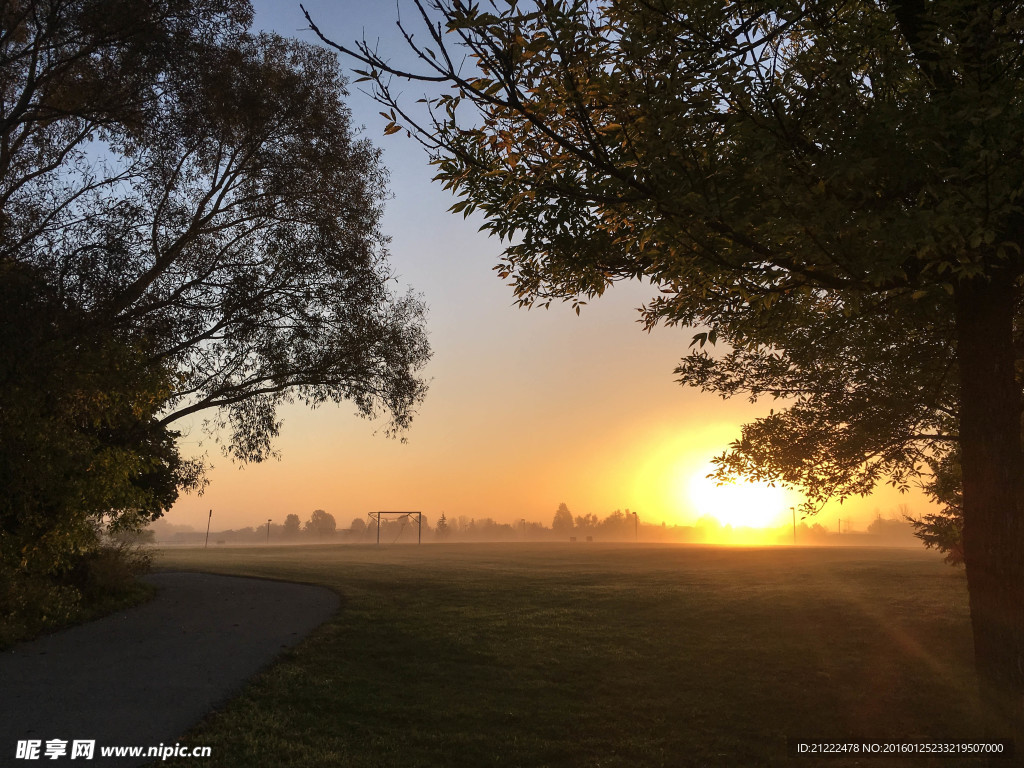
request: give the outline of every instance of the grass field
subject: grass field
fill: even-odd
[[[342,596],[340,613],[250,684],[242,695],[188,734],[187,742],[213,746],[215,766],[467,766],[848,766],[980,766],[978,759],[813,759],[788,756],[787,737],[829,741],[980,741],[982,733],[972,675],[972,650],[964,576],[924,550],[846,549],[724,549],[684,545],[511,545],[321,546],[165,551],[157,567],[265,577],[326,585]],[[195,760],[163,764],[195,767]]]

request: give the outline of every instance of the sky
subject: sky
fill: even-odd
[[[512,290],[491,269],[499,260],[502,244],[476,231],[482,221],[446,213],[456,199],[435,183],[423,149],[403,133],[385,137],[377,103],[353,86],[348,99],[355,123],[383,152],[383,163],[390,171],[390,192],[382,228],[392,237],[390,261],[403,289],[407,284],[426,301],[433,358],[424,372],[431,388],[403,442],[383,436],[384,424],[363,420],[346,404],[310,410],[296,406],[283,409],[284,426],[276,446],[281,459],[242,467],[225,458],[194,423],[181,423],[185,451],[207,454],[213,466],[205,494],[183,496],[165,517],[169,523],[205,528],[210,509],[215,530],[256,525],[294,513],[305,521],[316,508],[332,513],[341,528],[375,510],[417,510],[433,521],[442,514],[514,522],[524,519],[549,525],[560,502],[576,514],[607,515],[617,509],[632,509],[645,522],[688,524],[739,503],[763,507],[750,513],[757,524],[785,524],[800,497],[792,492],[720,496],[705,480],[709,460],[738,436],[740,426],[779,403],[731,400],[679,386],[672,373],[694,333],[693,329],[660,327],[647,334],[638,323],[637,308],[654,294],[639,283],[619,284],[576,314],[568,304],[530,311],[514,306]],[[331,38],[347,44],[365,35],[400,61],[404,43],[395,36],[396,5],[345,0],[313,0],[304,4],[320,28]],[[887,487],[871,496],[827,507],[816,521],[834,531],[841,516],[844,529],[863,530],[877,514],[890,515],[903,503],[916,515],[927,510],[927,500],[919,492],[904,496]],[[297,1],[257,0],[255,27],[314,42]],[[406,95],[413,101],[422,94],[410,85]],[[402,20],[413,23],[409,8],[403,7]]]

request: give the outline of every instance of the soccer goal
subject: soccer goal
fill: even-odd
[[[369,513],[370,521],[375,521],[377,534],[376,543],[380,545],[381,529],[381,516],[393,516],[400,519],[404,518],[406,522],[411,523],[415,522],[417,526],[417,543],[422,544],[422,513],[419,511],[378,511]]]

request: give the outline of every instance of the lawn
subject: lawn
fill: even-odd
[[[243,694],[188,733],[187,742],[213,746],[212,766],[446,766],[713,766],[982,765],[978,759],[818,759],[789,757],[786,738],[829,741],[979,741],[982,733],[972,675],[972,649],[964,575],[925,550],[847,549],[733,549],[673,545],[504,545],[314,546],[165,551],[157,567],[265,577],[327,585],[343,597],[339,614],[249,684]],[[195,768],[195,760],[163,763]]]

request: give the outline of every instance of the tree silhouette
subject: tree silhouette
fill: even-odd
[[[318,538],[326,538],[333,537],[336,531],[336,521],[333,515],[321,509],[313,511],[310,518],[306,523],[303,530],[306,534]]]
[[[283,526],[282,533],[283,538],[288,539],[294,539],[299,535],[301,522],[299,516],[293,513],[291,513],[286,516]]]
[[[565,503],[563,501],[556,510],[552,523],[552,530],[559,534],[567,535],[572,532],[574,525],[573,515]]]
[[[250,34],[251,8],[245,1],[132,4],[27,0],[10,9],[0,66],[7,95],[0,110],[0,260],[34,267],[65,305],[81,310],[88,332],[108,334],[143,352],[145,364],[173,382],[163,397],[160,421],[165,426],[193,413],[212,411],[212,426],[226,429],[225,449],[240,460],[259,460],[269,455],[278,429],[277,406],[295,398],[311,406],[350,399],[362,415],[390,414],[392,431],[406,428],[426,389],[416,373],[429,356],[419,300],[392,295],[380,216],[386,175],[375,147],[354,137],[335,58],[319,48],[269,34]]]
[[[384,415],[389,434],[406,429],[426,389],[419,372],[429,356],[421,301],[394,293],[380,221],[386,178],[376,148],[355,136],[336,59],[321,48],[249,30],[253,10],[247,1],[158,0],[141,3],[124,0],[22,0],[4,5],[0,35],[0,278],[12,325],[5,325],[4,379],[0,384],[0,474],[11,480],[0,513],[0,550],[5,575],[60,565],[97,542],[96,529],[138,527],[165,511],[181,491],[201,485],[200,464],[180,458],[173,424],[201,412],[228,455],[255,462],[272,454],[280,404],[298,400],[310,406],[347,400],[365,417]],[[26,353],[16,334],[40,343]]]
[[[24,577],[61,577],[70,573],[76,562],[98,545],[102,528],[114,533],[133,532],[171,507],[182,487],[194,487],[201,482],[199,467],[179,457],[174,434],[159,423],[159,404],[170,383],[159,371],[147,367],[143,353],[108,336],[86,334],[87,322],[78,311],[65,307],[31,267],[0,262],[0,396],[0,545],[0,572],[8,585]]]

